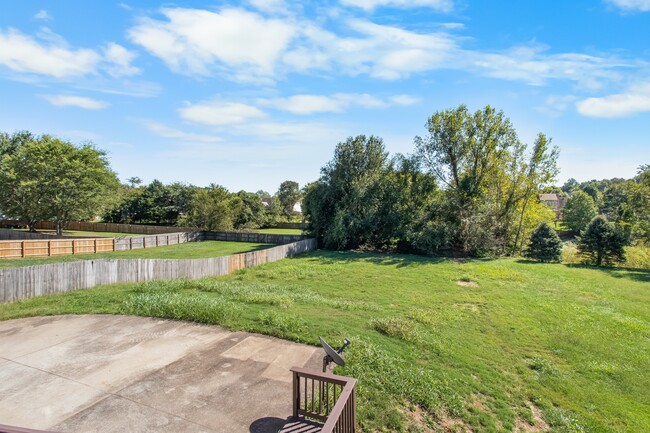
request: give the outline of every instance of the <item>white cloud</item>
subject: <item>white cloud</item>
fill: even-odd
[[[72,49],[63,38],[44,27],[38,34],[39,39],[24,34],[14,29],[0,30],[0,64],[16,72],[48,76],[58,79],[67,79],[96,74],[104,67],[112,76],[132,75],[138,73],[138,69],[129,64],[135,56],[130,52],[119,45],[112,43],[108,44],[104,50],[104,55],[99,54],[96,50],[86,48]]]
[[[389,98],[391,102],[397,105],[404,106],[409,106],[417,104],[421,102],[421,99],[410,95],[403,94],[401,95],[396,95]]]
[[[283,13],[287,11],[287,7],[284,0],[248,0],[251,5],[259,10],[271,13]]]
[[[215,136],[202,134],[190,133],[169,127],[161,123],[149,120],[143,121],[145,127],[155,134],[162,137],[172,139],[183,142],[211,144],[209,143],[218,143],[222,142],[222,138]]]
[[[228,8],[215,12],[198,9],[176,8],[162,10],[165,19],[146,18],[129,31],[130,39],[161,59],[174,71],[208,76],[218,72],[235,81],[271,82],[292,73],[322,73],[353,76],[364,75],[386,80],[395,80],[443,69],[526,83],[530,85],[544,85],[550,80],[566,80],[576,82],[581,88],[593,90],[623,79],[623,71],[641,67],[641,61],[624,61],[617,57],[593,55],[571,52],[550,52],[550,48],[540,44],[525,44],[501,51],[481,51],[464,48],[465,38],[453,33],[460,25],[452,23],[438,25],[438,31],[419,32],[359,19],[337,20],[343,30],[336,33],[325,28],[324,24],[293,15],[270,19],[258,13],[240,9]],[[278,7],[283,3],[273,0],[248,0],[261,9]],[[386,1],[348,0],[358,2],[369,7]],[[304,101],[319,105],[329,101]],[[446,3],[430,1],[431,5]]]
[[[504,52],[492,53],[464,50],[459,53],[458,65],[465,63],[466,67],[473,68],[478,72],[490,77],[516,81],[521,81],[531,85],[543,85],[550,79],[560,79],[574,81],[584,88],[593,90],[601,87],[604,83],[621,80],[622,76],[618,69],[634,67],[633,62],[625,62],[613,57],[600,57],[583,54],[571,53],[547,54],[548,48],[537,44],[526,46],[518,46]]]
[[[357,7],[370,11],[380,7],[396,7],[401,8],[424,7],[432,8],[433,9],[444,12],[450,12],[453,8],[453,0],[341,0],[341,3],[345,5]]]
[[[304,94],[302,95],[295,95],[285,98],[261,99],[257,101],[262,105],[270,106],[276,109],[290,112],[296,114],[305,115],[322,112],[341,112],[354,105],[366,108],[383,108],[388,105],[383,101],[369,94],[353,94],[340,93],[329,96]]]
[[[390,96],[384,100],[369,94],[339,93],[331,95],[317,95],[307,94],[295,95],[284,98],[258,99],[258,104],[300,115],[306,115],[324,112],[342,112],[354,106],[372,109],[377,109],[386,108],[392,105],[406,106],[415,104],[421,101],[419,98],[406,94]]]
[[[197,123],[216,126],[229,125],[241,123],[251,120],[265,117],[265,113],[253,106],[240,103],[221,101],[216,100],[208,102],[196,104],[189,104],[179,110],[181,117],[186,120]]]
[[[129,30],[128,34],[132,41],[142,46],[153,55],[160,58],[174,71],[205,75],[209,75],[213,67],[222,68],[229,72],[235,71],[232,78],[245,80],[253,77],[273,77],[276,62],[296,32],[295,26],[288,22],[276,19],[267,19],[257,14],[239,9],[224,9],[219,12],[195,9],[162,9],[165,20],[144,19],[135,27]]]
[[[131,63],[136,56],[134,53],[115,43],[109,43],[104,49],[104,56],[108,64],[107,70],[111,76],[127,76],[139,74],[141,72],[139,68],[132,66]]]
[[[53,105],[60,107],[76,107],[91,110],[99,110],[107,107],[109,104],[105,102],[85,97],[70,95],[43,95],[44,98]]]
[[[592,117],[611,118],[628,116],[639,113],[650,111],[650,83],[644,83],[630,87],[625,93],[614,94],[602,97],[594,97],[585,99],[576,103],[576,106],[579,113],[585,116]]]
[[[46,10],[39,10],[34,16],[35,19],[40,20],[47,21],[52,19],[52,18]]]
[[[94,72],[101,60],[101,56],[91,49],[72,49],[62,44],[41,44],[36,40],[13,29],[4,31],[0,28],[0,64],[16,72],[31,73],[51,76],[57,78],[66,78],[82,76]]]
[[[650,11],[650,0],[606,0],[610,3],[626,11],[640,11],[644,12],[646,11]]]

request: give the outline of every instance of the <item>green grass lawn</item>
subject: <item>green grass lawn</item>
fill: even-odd
[[[294,229],[272,228],[267,228],[265,229],[259,229],[255,230],[256,232],[261,233],[271,234],[292,235],[301,235],[303,234],[302,230],[298,229]]]
[[[336,372],[358,378],[359,423],[363,431],[457,432],[540,431],[548,427],[557,432],[650,432],[650,271],[606,270],[557,264],[538,264],[510,259],[458,261],[411,256],[355,253],[317,252],[241,271],[225,277],[116,285],[33,299],[0,306],[0,319],[52,314],[103,313],[154,316],[221,324],[233,329],[266,333],[288,339],[316,344],[320,335],[336,346],[347,336],[353,340],[346,353],[347,365]]]
[[[83,260],[106,259],[129,259],[138,258],[161,259],[191,259],[223,256],[268,248],[275,246],[270,244],[216,241],[205,241],[201,242],[191,242],[166,246],[93,254],[86,254],[46,257],[7,259],[0,259],[0,268],[5,267],[27,266]]]
[[[134,236],[143,236],[145,235],[139,234],[124,233],[110,232],[92,232],[86,231],[64,230],[63,233],[64,236],[92,237],[108,237],[112,238]],[[55,230],[38,230],[37,233],[48,234],[53,236],[57,235]],[[29,231],[26,229],[13,229],[19,231]]]

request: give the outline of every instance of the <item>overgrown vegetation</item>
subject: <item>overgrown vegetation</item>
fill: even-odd
[[[318,252],[217,278],[109,286],[34,299],[0,306],[0,319],[49,314],[105,313],[149,315],[220,324],[233,329],[261,332],[317,345],[319,334],[334,344],[349,336],[353,342],[346,352],[347,365],[336,372],[359,379],[358,395],[360,431],[459,431],[492,432],[542,428],[544,424],[556,432],[637,432],[650,430],[648,358],[650,351],[650,275],[648,271],[532,263],[511,259],[458,261],[417,256],[342,252]]]
[[[521,251],[532,231],[541,221],[553,219],[552,211],[539,203],[538,196],[541,189],[552,182],[557,173],[556,163],[558,151],[543,134],[539,134],[529,154],[526,145],[520,142],[515,130],[503,113],[488,106],[472,114],[463,104],[457,108],[436,112],[427,122],[428,137],[416,137],[414,155],[409,157],[399,156],[390,160],[380,137],[357,136],[337,145],[333,159],[322,170],[321,178],[306,189],[304,209],[312,233],[326,248],[342,250],[361,247],[378,248],[399,246],[426,253],[449,253],[478,256],[516,254]]]

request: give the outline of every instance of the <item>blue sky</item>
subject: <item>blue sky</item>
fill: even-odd
[[[331,159],[336,143],[356,134],[381,135],[389,152],[411,153],[414,135],[425,135],[424,123],[433,112],[466,103],[473,111],[489,103],[509,116],[523,141],[531,143],[538,132],[545,132],[561,150],[559,184],[571,176],[581,181],[594,178],[633,177],[638,166],[650,162],[650,0],[565,0],[512,1],[426,0],[340,0],[293,2],[280,0],[216,1],[49,1],[0,2],[0,131],[26,130],[53,134],[78,143],[90,140],[110,154],[111,165],[123,180],[135,175],[145,180],[180,181],[202,186],[214,182],[235,191],[264,189],[273,192],[287,178],[303,185],[318,178],[320,168]]]

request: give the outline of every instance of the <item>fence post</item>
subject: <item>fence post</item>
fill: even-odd
[[[95,237],[94,242],[94,252],[96,255],[97,251],[97,240]]]
[[[47,243],[47,253],[48,257],[51,256],[51,240],[48,240]]]
[[[129,249],[132,250],[133,248],[133,243],[132,241],[133,237],[129,237]]]
[[[21,241],[21,257],[24,258],[25,256],[25,248],[24,244],[25,240]]]
[[[113,247],[113,251],[116,251],[116,248],[117,238],[113,238],[112,247]]]
[[[74,240],[72,242],[72,250],[73,250],[72,254],[75,255],[76,253],[76,246],[77,242],[78,241]]]

